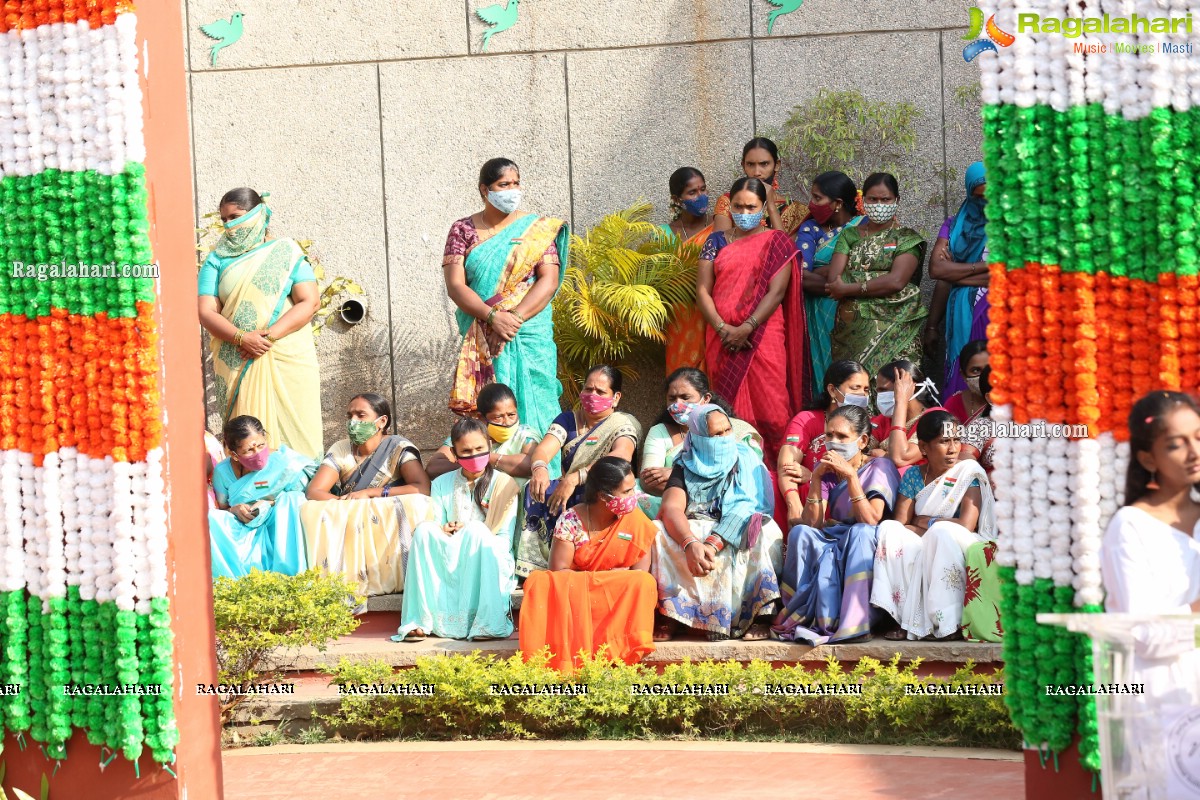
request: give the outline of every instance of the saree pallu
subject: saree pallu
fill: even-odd
[[[558,406],[561,387],[557,377],[557,351],[554,339],[552,305],[548,304],[543,310],[522,324],[513,340],[505,344],[499,355],[491,354],[486,340],[485,324],[456,308],[456,317],[462,338],[450,400],[450,409],[460,415],[474,414],[479,390],[490,382],[504,383],[516,390],[519,419],[540,432],[548,428]],[[563,221],[530,214],[512,223],[470,250],[464,262],[466,279],[471,289],[491,307],[506,311],[516,308],[536,282],[536,270],[551,244],[557,244],[560,282],[569,258],[569,228]]]
[[[240,415],[252,415],[264,425],[272,449],[285,444],[296,452],[315,459],[323,455],[319,368],[311,327],[307,324],[274,343],[266,354],[251,360],[244,359],[238,347],[213,337],[211,341],[218,408],[226,421]],[[272,317],[295,266],[306,257],[298,244],[288,238],[268,242],[233,260],[222,269],[218,285],[223,316],[242,331],[264,330],[273,322]],[[293,306],[290,297],[283,300],[282,314]]]
[[[641,440],[642,428],[636,418],[622,412],[614,412],[585,434],[577,435],[573,414],[568,412],[560,416],[571,419],[567,430],[569,439],[560,452],[563,476],[589,467],[609,453],[618,438],[628,436],[634,439],[635,445]],[[560,479],[551,480],[546,493],[546,503],[534,499],[527,484],[523,493],[525,521],[516,546],[516,570],[519,577],[526,578],[534,571],[548,569],[552,535],[559,515],[549,513],[548,500],[557,487]],[[585,486],[579,485],[563,507],[569,508],[582,502]]]
[[[771,279],[782,269],[792,270],[788,289],[779,308],[754,331],[749,340],[751,348],[729,354],[715,330],[707,329],[707,360],[714,389],[731,404],[736,415],[754,427],[763,436],[766,464],[775,465],[789,420],[808,400],[811,387],[805,314],[802,299],[802,280],[794,241],[780,231],[767,231],[729,243],[720,250],[714,263],[715,276],[712,295],[719,316],[730,325],[742,325],[768,291]]]
[[[657,583],[649,572],[631,569],[654,545],[658,528],[639,510],[618,519],[607,529],[576,549],[571,570],[537,571],[530,575],[524,586],[525,597],[521,607],[520,648],[526,660],[546,646],[550,654],[549,667],[564,672],[573,672],[581,666],[580,652],[593,656],[606,647],[608,657],[629,664],[636,663],[654,650],[653,637],[654,610],[658,594]]]
[[[969,342],[977,338],[986,339],[987,313],[987,288],[965,286],[952,287],[947,303],[945,326],[946,348],[946,364],[943,397],[966,389],[966,382],[960,371],[959,356],[962,348]],[[975,336],[982,324],[982,336]]]
[[[400,625],[393,641],[400,641],[417,627],[430,635],[457,639],[506,638],[512,634],[511,596],[516,587],[511,541],[514,533],[519,493],[511,477],[495,471],[484,499],[486,511],[475,504],[470,485],[459,470],[435,478],[432,489],[435,518],[415,528],[406,574]],[[463,527],[450,536],[441,527],[450,522],[463,523]]]
[[[742,550],[727,545],[716,557],[714,569],[706,577],[693,576],[688,567],[686,554],[667,533],[661,522],[655,522],[660,532],[655,540],[652,572],[658,586],[658,609],[663,615],[688,627],[730,638],[742,638],[759,615],[772,613],[780,597],[779,570],[782,563],[783,533],[774,520],[764,519],[757,539]],[[702,541],[714,530],[714,520],[689,520],[690,533]]]
[[[641,469],[649,468],[672,468],[683,447],[683,442],[669,445],[663,458],[652,460],[647,456],[652,436],[664,436],[668,442],[672,441],[671,435],[662,424],[658,424],[647,434],[646,445],[642,454]],[[762,438],[755,429],[743,420],[731,418],[732,437],[752,448],[761,460],[763,449]],[[639,478],[636,485],[640,495],[638,503],[642,511],[652,520],[657,518],[661,509],[662,497],[643,493]]]
[[[281,445],[279,450],[273,451],[264,469],[235,478],[230,461],[221,462],[214,470],[214,488],[218,500],[228,506],[261,503],[259,515],[245,524],[230,511],[210,509],[208,516],[213,577],[241,578],[254,569],[295,575],[309,567],[300,521],[300,509],[304,501],[304,490],[315,471],[315,462]]]
[[[665,372],[668,376],[677,369],[687,367],[705,370],[705,332],[707,324],[697,306],[693,304],[687,306],[681,305],[674,308],[674,318],[665,331]],[[714,228],[711,224],[682,243],[684,248],[694,247],[697,254]],[[667,233],[674,236],[669,226],[664,226]]]
[[[813,387],[813,397],[819,396],[824,390],[824,376],[832,362],[830,337],[835,323],[838,301],[828,296],[803,293],[810,351],[810,371]],[[802,249],[801,256],[812,261],[805,267],[808,271],[828,267],[834,254],[837,240],[842,230],[850,226],[857,226],[864,218],[858,215],[834,231],[823,232],[823,237],[809,243],[813,249],[811,257]],[[797,238],[798,243],[806,234],[806,226],[802,226]]]
[[[898,359],[907,359],[919,364],[922,359],[921,333],[927,313],[921,298],[920,279],[926,244],[917,232],[907,228],[887,229],[870,235],[861,228],[847,228],[839,237],[835,252],[848,253],[848,262],[843,275],[844,282],[854,284],[887,274],[891,269],[895,257],[907,253],[915,254],[918,264],[914,276],[900,291],[887,297],[841,300],[838,305],[837,316],[831,336],[831,360],[853,359],[863,364],[869,375],[875,376],[885,364]]]
[[[1001,642],[1004,634],[999,607],[1001,596],[999,566],[996,557],[998,546],[994,540],[970,544],[965,553],[966,581],[961,629],[965,640],[972,642]]]

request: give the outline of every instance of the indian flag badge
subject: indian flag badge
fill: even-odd
[[[619,539],[627,541],[632,541],[632,534],[624,532],[618,532],[617,537]]]
[[[888,242],[883,247],[883,252],[887,253],[895,251],[898,245],[898,242]]]
[[[597,444],[599,440],[597,435],[589,435],[585,440],[585,445],[592,445]]]
[[[266,488],[269,484],[269,480],[261,480],[253,482],[256,489]]]
[[[957,478],[949,477],[943,480],[943,486],[947,488],[951,488],[957,483]]]
[[[791,435],[786,437],[785,443],[789,445],[798,445],[801,438],[797,435]]]

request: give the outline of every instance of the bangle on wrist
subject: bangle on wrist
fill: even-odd
[[[719,333],[724,330],[727,325],[727,323],[723,320],[716,326],[715,330]]]
[[[531,466],[531,472],[540,468],[548,471],[548,463],[544,461],[540,460],[535,460]]]
[[[494,317],[497,312],[497,310],[494,306],[490,311],[485,320],[486,324],[490,325],[493,323]]]
[[[241,347],[243,342],[244,332],[240,330],[235,331],[233,339],[233,344],[237,347]]]
[[[809,497],[806,501],[806,505],[815,505],[821,502],[822,497],[816,496],[814,497]]]
[[[725,546],[725,542],[719,536],[715,535],[710,535],[706,538],[704,543],[713,547],[718,553],[722,551]]]
[[[525,318],[514,309],[509,312],[513,316],[522,324],[526,322],[526,318]]]
[[[694,537],[690,537],[682,544],[682,549],[686,551],[687,547],[693,544],[702,544],[699,539]]]
[[[746,321],[751,325],[754,330],[761,325],[754,314],[750,314]]]
[[[792,487],[787,489],[784,493],[785,497],[790,494],[794,493],[799,495],[799,491],[797,487]]]
[[[851,503],[856,503],[862,501],[866,499],[866,494],[862,494],[857,496],[849,498]]]

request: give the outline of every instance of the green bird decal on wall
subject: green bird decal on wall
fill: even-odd
[[[493,27],[483,34],[482,52],[486,52],[489,40],[493,36],[510,28],[516,23],[518,16],[518,0],[508,0],[507,4],[487,6],[476,10],[476,16],[482,21]]]
[[[235,12],[229,20],[218,20],[209,24],[200,26],[200,30],[209,38],[218,41],[211,49],[211,65],[216,66],[218,52],[223,49],[237,42],[243,34],[243,12]]]
[[[769,14],[767,22],[767,34],[771,35],[774,23],[778,17],[791,13],[797,10],[801,7],[803,0],[766,0],[775,8]]]

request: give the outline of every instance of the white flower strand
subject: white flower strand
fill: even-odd
[[[113,462],[110,455],[101,460],[94,460],[92,466],[91,492],[92,506],[92,532],[94,575],[92,594],[97,602],[107,602],[113,600],[114,569],[115,483],[113,472]],[[85,589],[81,585],[81,596]]]
[[[147,614],[150,610],[150,589],[151,575],[150,558],[148,550],[147,512],[149,497],[147,486],[147,465],[143,462],[134,462],[129,464],[131,474],[132,546],[133,586],[135,601],[135,610],[140,614]]]
[[[996,516],[1000,544],[996,556],[1000,567],[1016,567],[1015,551],[1013,545],[1016,535],[1014,515],[1015,502],[1011,477],[1013,473],[1011,440],[1006,437],[999,437],[993,440],[991,452],[996,486],[994,512]],[[998,423],[1011,421],[1011,405],[1003,404],[992,408],[992,419]]]
[[[61,462],[60,454],[56,451],[45,454],[43,462],[41,494],[43,499],[43,529],[42,534],[44,553],[43,582],[39,593],[42,598],[65,597],[67,580],[65,555],[64,551],[65,533],[63,526],[63,510]]]
[[[1050,576],[1056,586],[1071,586],[1074,573],[1071,552],[1072,523],[1071,514],[1072,509],[1070,492],[1072,472],[1072,466],[1069,456],[1068,440],[1059,436],[1041,441],[1047,453],[1048,469],[1045,482],[1049,507],[1047,515],[1049,540],[1049,553],[1039,554],[1039,558],[1049,562]]]
[[[25,540],[25,585],[30,593],[40,596],[43,589],[43,573],[45,566],[45,538],[43,534],[43,507],[40,495],[42,482],[39,468],[34,467],[31,454],[22,453],[21,476],[22,491],[21,495],[23,536]]]
[[[1034,575],[1035,579],[1051,579],[1053,576],[1051,554],[1051,527],[1048,523],[1050,516],[1050,497],[1046,477],[1051,474],[1052,469],[1046,439],[1029,440],[1031,451],[1031,473],[1028,509],[1031,517],[1028,523],[1033,530],[1032,554]],[[1033,424],[1045,423],[1041,420],[1032,420]],[[1038,479],[1031,479],[1034,474]]]
[[[58,452],[62,459],[62,485],[66,489],[61,493],[64,536],[64,552],[67,586],[78,586],[80,578],[81,542],[82,519],[80,514],[77,490],[78,486],[79,454],[74,447],[64,447]]]
[[[25,557],[23,544],[22,511],[21,491],[22,487],[20,458],[22,454],[15,450],[5,450],[0,465],[0,497],[3,503],[3,561],[0,565],[0,591],[9,592],[22,589],[25,585]]]
[[[146,539],[146,548],[149,561],[150,578],[149,585],[149,599],[166,597],[168,590],[168,573],[167,564],[168,534],[166,504],[166,486],[163,476],[163,449],[156,448],[146,453],[147,475],[145,487],[147,498],[145,523]]]
[[[134,551],[133,490],[132,470],[129,462],[112,462],[113,478],[113,505],[112,552],[114,585],[112,591],[113,599],[119,609],[133,611],[135,603],[135,569],[136,555]]]
[[[1014,490],[1013,523],[1013,548],[1016,561],[1016,579],[1019,584],[1032,585],[1035,576],[1034,571],[1035,546],[1034,518],[1032,512],[1033,443],[1027,438],[1012,438],[1012,471],[1010,475]],[[1004,479],[998,475],[998,481]]]
[[[1100,549],[1102,537],[1101,519],[1102,515],[1101,466],[1104,453],[1100,440],[1086,438],[1071,443],[1071,457],[1074,471],[1071,495],[1073,512],[1072,541],[1071,554],[1074,559],[1074,577],[1071,583],[1076,591],[1074,602],[1076,606],[1101,603],[1103,599],[1102,578],[1100,568]]]

